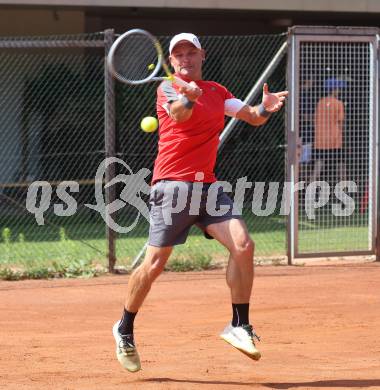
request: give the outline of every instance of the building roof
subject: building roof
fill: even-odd
[[[378,0],[309,0],[254,0],[235,0],[232,2],[229,0],[194,0],[190,1],[176,0],[0,0],[0,5],[43,6],[59,6],[82,7],[134,7],[185,8],[214,9],[257,10],[297,11],[340,12],[356,12],[375,13],[380,12],[380,1]]]

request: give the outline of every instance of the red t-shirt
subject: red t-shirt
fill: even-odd
[[[159,122],[159,133],[158,154],[154,164],[153,183],[161,179],[169,179],[183,181],[202,181],[207,183],[216,182],[214,170],[216,159],[220,132],[224,129],[225,100],[235,98],[226,88],[216,82],[199,80],[195,83],[204,91],[194,104],[192,115],[187,121],[178,124],[170,118],[168,111],[168,103],[178,99],[178,86],[167,82],[161,83],[157,90],[157,114]],[[195,175],[200,172],[204,174],[204,179],[196,180]]]

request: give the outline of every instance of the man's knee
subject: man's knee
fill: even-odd
[[[162,252],[162,253],[159,251],[152,256],[144,260],[144,268],[148,276],[152,281],[160,275],[163,271],[167,262],[169,255],[167,252]]]
[[[233,247],[230,252],[233,257],[237,259],[249,259],[253,257],[254,253],[255,245],[253,240],[252,240],[248,235],[243,237],[235,242]]]
[[[160,258],[158,259],[154,259],[156,260],[152,262],[150,266],[150,273],[154,278],[160,275],[164,270],[167,260],[167,259]]]

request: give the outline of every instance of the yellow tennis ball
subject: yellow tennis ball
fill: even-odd
[[[148,65],[148,70],[154,70],[155,68],[155,64],[151,63],[153,64]]]
[[[140,124],[142,130],[146,132],[154,132],[158,127],[158,120],[154,117],[146,117],[144,118],[143,118]]]

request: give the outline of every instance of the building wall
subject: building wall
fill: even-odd
[[[93,7],[86,10],[86,31],[99,31],[108,28],[114,28],[116,32],[120,33],[129,29],[138,27],[146,29],[157,35],[169,35],[184,31],[190,31],[199,35],[241,35],[283,33],[292,25],[310,25],[373,26],[380,26],[380,14],[374,13],[322,12],[287,11],[275,10],[271,11],[257,10],[196,9],[162,8],[163,9],[138,7],[110,8]]]
[[[85,6],[88,0],[36,1],[0,0],[0,36],[71,34],[100,31],[112,27],[119,33],[135,27],[144,28],[158,35],[166,35],[184,31],[191,31],[199,35],[235,35],[279,33],[286,32],[288,27],[294,25],[311,25],[380,26],[380,0],[353,1],[349,0],[311,2],[302,0],[276,1],[272,0],[240,1],[231,2],[212,0],[202,2],[198,1],[185,2],[170,0],[122,0],[111,0],[107,1],[90,0],[91,6]],[[204,8],[205,4],[212,8]],[[150,3],[151,7],[143,6]],[[30,4],[40,4],[34,7]],[[176,8],[170,6],[176,4]],[[162,7],[157,6],[164,3]]]
[[[4,103],[0,105],[0,116],[2,120],[0,124],[0,152],[3,164],[0,170],[0,183],[11,183],[19,180],[22,175],[21,163],[22,159],[22,129],[23,129],[21,108],[23,104],[23,84],[31,76],[33,69],[16,68],[13,62],[6,62],[10,53],[9,49],[5,49],[4,56],[1,57],[3,67],[0,76],[1,87],[0,92],[0,101]],[[28,9],[16,8],[14,9],[0,9],[0,36],[4,37],[73,34],[85,32],[85,12],[81,10]],[[38,118],[31,118],[32,123],[29,129],[29,135],[37,140],[31,146],[30,153],[37,154],[39,133]],[[39,168],[34,165],[27,167],[31,175]],[[17,54],[24,49],[17,49]]]
[[[57,9],[51,8],[47,9],[33,8],[2,8],[0,11],[0,36],[36,35],[46,35],[83,33],[85,30],[85,14],[83,10],[65,9]]]

